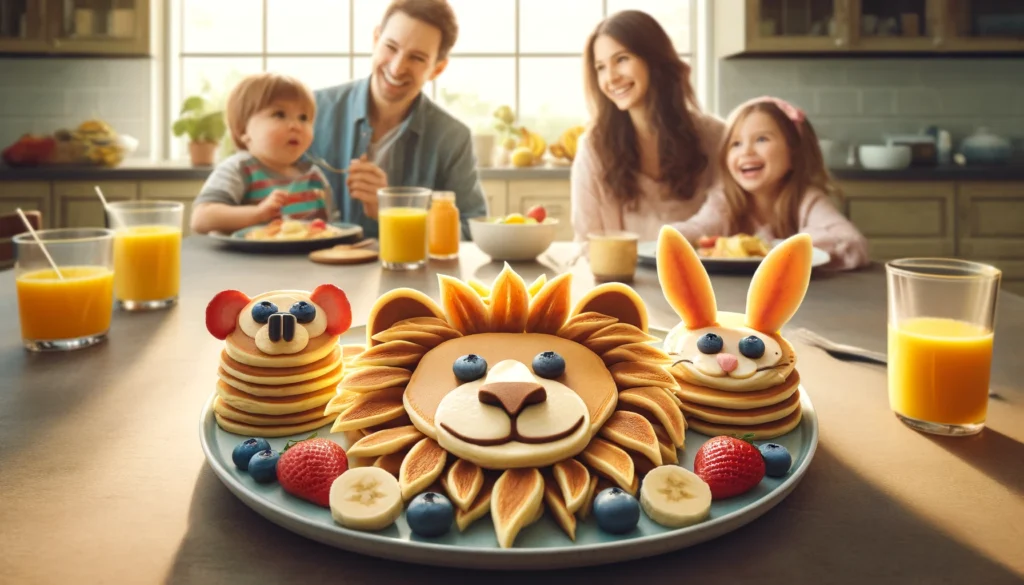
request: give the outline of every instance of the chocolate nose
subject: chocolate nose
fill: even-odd
[[[286,342],[291,342],[295,334],[296,320],[295,316],[290,313],[284,312],[278,312],[270,316],[268,322],[270,340],[275,343],[281,341],[282,339]]]
[[[543,386],[534,382],[493,382],[482,385],[478,391],[478,399],[482,403],[500,407],[511,416],[516,416],[525,406],[546,401],[546,392]]]

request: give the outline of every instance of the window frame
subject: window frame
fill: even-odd
[[[162,75],[158,75],[160,87],[153,95],[157,96],[154,111],[161,123],[153,125],[161,131],[152,137],[153,154],[164,160],[184,160],[187,154],[169,130],[177,114],[177,106],[183,99],[183,72],[186,58],[260,58],[262,70],[266,70],[269,58],[347,58],[349,65],[349,79],[356,79],[357,60],[372,58],[372,52],[356,50],[356,0],[348,0],[349,20],[348,52],[305,52],[301,53],[268,51],[268,0],[255,0],[261,3],[262,27],[261,52],[184,52],[184,22],[185,4],[183,0],[167,0],[164,4],[165,67]],[[710,33],[711,3],[706,0],[689,0],[689,46],[687,51],[679,51],[677,55],[690,61],[694,74],[692,81],[699,101],[707,111],[712,111],[714,71]],[[510,52],[453,52],[450,58],[511,58],[514,62],[514,97],[511,105],[517,117],[521,115],[522,89],[521,59],[581,57],[579,52],[521,52],[521,0],[511,0],[514,4],[514,49]],[[423,90],[433,101],[437,102],[438,90],[437,83],[430,82]],[[608,0],[600,0],[602,18],[608,17]]]

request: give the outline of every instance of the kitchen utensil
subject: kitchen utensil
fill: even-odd
[[[861,145],[858,150],[860,162],[863,168],[875,170],[888,170],[908,168],[912,160],[912,151],[910,146],[904,145]]]

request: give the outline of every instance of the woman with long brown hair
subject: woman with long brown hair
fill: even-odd
[[[584,56],[584,78],[591,120],[587,131],[580,137],[572,169],[572,218],[576,239],[583,242],[589,233],[622,229],[639,234],[641,239],[656,240],[661,225],[687,219],[700,208],[717,177],[713,157],[725,129],[722,121],[701,111],[690,83],[690,66],[680,58],[666,32],[653,17],[641,11],[629,10],[614,14],[601,22],[587,40]]]

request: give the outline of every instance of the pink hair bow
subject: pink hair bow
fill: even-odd
[[[779,98],[768,96],[764,96],[754,101],[770,102],[773,103],[786,114],[786,116],[794,122],[798,130],[800,130],[805,119],[805,113],[800,109],[794,106],[788,102]]]

